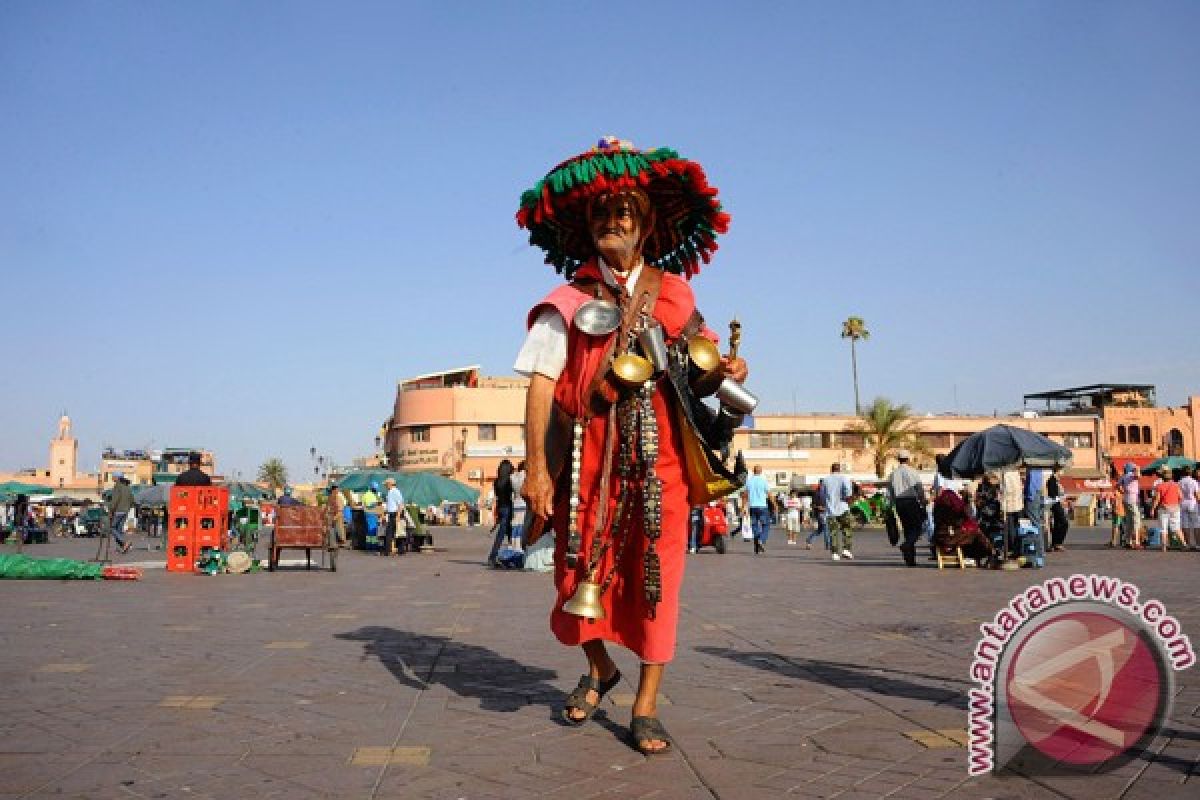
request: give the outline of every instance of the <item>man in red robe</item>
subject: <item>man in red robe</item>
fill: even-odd
[[[531,377],[526,409],[527,476],[523,491],[532,517],[550,520],[556,538],[555,577],[557,596],[550,626],[561,643],[582,648],[589,667],[563,709],[563,721],[576,726],[590,719],[602,697],[622,678],[605,645],[609,641],[631,649],[642,660],[631,729],[635,747],[647,755],[667,752],[672,742],[658,718],[656,699],[666,663],[673,658],[686,547],[689,500],[676,403],[663,375],[621,395],[606,378],[614,358],[632,350],[631,329],[602,332],[581,329],[574,323],[580,307],[598,297],[613,298],[622,310],[648,296],[642,315],[624,313],[640,329],[660,325],[666,345],[677,346],[686,335],[716,336],[697,322],[694,296],[682,272],[690,277],[715,248],[714,233],[723,232],[728,222],[698,166],[666,150],[643,152],[609,138],[589,153],[563,163],[525,197],[517,220],[531,231],[531,242],[547,249],[547,261],[566,271],[572,282],[555,290],[530,310],[528,335],[515,368]],[[544,444],[554,414],[573,420],[580,438],[579,461],[566,467],[570,476],[552,477]],[[591,619],[562,610],[584,580],[600,583],[603,614]],[[744,380],[747,370],[742,359],[722,359],[721,370],[736,381]],[[576,555],[568,552],[572,522],[578,538]]]

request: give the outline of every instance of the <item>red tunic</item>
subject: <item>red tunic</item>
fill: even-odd
[[[631,509],[633,526],[614,579],[602,598],[606,619],[590,621],[560,610],[585,577],[586,563],[572,570],[565,566],[566,531],[568,523],[568,498],[563,490],[556,495],[552,526],[556,534],[555,581],[558,595],[551,616],[551,628],[562,644],[575,645],[598,638],[626,646],[647,663],[667,663],[674,656],[679,605],[678,598],[684,574],[689,509],[676,422],[663,391],[669,391],[662,378],[652,400],[659,430],[659,454],[655,472],[662,482],[662,526],[656,549],[660,557],[662,596],[653,615],[643,592],[643,557],[648,542],[641,527],[641,509]],[[565,285],[552,292],[529,313],[531,322],[547,305],[560,311],[568,327],[568,353],[566,365],[555,386],[555,401],[574,418],[585,417],[585,394],[604,354],[609,336],[589,336],[573,326],[574,311],[591,297]],[[608,418],[593,417],[585,430],[580,483],[579,527],[582,537],[579,560],[584,563],[591,550],[593,520],[600,501],[608,503],[608,519],[614,515],[618,482],[613,475],[608,498],[599,498],[600,470]],[[692,288],[681,277],[665,272],[653,315],[662,325],[669,344],[677,338],[695,309]],[[602,559],[600,574],[605,576],[612,566],[615,544]],[[594,264],[587,264],[577,274],[600,278]]]

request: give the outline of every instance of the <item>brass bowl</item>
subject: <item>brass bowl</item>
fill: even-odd
[[[633,353],[625,353],[614,359],[612,366],[612,372],[617,381],[626,387],[633,388],[640,386],[650,379],[653,374],[653,367],[648,359]]]
[[[688,352],[691,362],[701,373],[705,374],[719,368],[721,357],[716,344],[704,336],[696,335],[688,340]]]
[[[698,335],[688,340],[689,370],[689,381],[694,391],[701,397],[713,394],[719,386],[723,377],[721,370],[721,356],[716,344],[706,337]]]

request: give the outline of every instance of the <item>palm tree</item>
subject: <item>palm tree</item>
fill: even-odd
[[[287,468],[279,457],[271,457],[259,467],[257,477],[258,481],[266,484],[273,492],[278,493],[288,482]]]
[[[884,477],[887,464],[897,450],[906,449],[918,454],[928,454],[928,448],[920,438],[916,420],[908,404],[894,405],[886,397],[877,397],[869,407],[861,411],[853,432],[862,434],[864,438],[864,450],[872,449],[876,474],[880,479]]]
[[[852,364],[855,400],[855,411],[856,415],[861,413],[857,370],[856,341],[869,339],[870,334],[863,319],[852,315],[842,323],[841,338],[851,340]]]

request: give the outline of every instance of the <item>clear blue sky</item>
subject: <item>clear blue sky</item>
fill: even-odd
[[[837,337],[842,318],[865,317],[873,337],[860,347],[861,389],[930,411],[1011,411],[1025,392],[1100,381],[1153,381],[1167,403],[1200,389],[1194,317],[1200,244],[1200,5],[1193,3],[622,3],[48,3],[11,0],[0,5],[0,265],[8,361],[0,403],[0,469],[42,464],[61,408],[74,418],[84,468],[94,468],[100,448],[201,444],[216,450],[222,471],[248,473],[276,454],[302,477],[312,445],[342,461],[368,451],[402,377],[476,362],[489,374],[509,374],[528,305],[557,280],[512,221],[519,193],[555,163],[610,132],[644,146],[670,145],[705,165],[734,219],[716,259],[694,282],[703,312],[718,328],[736,312],[763,411],[848,410],[853,402],[848,346]]]

